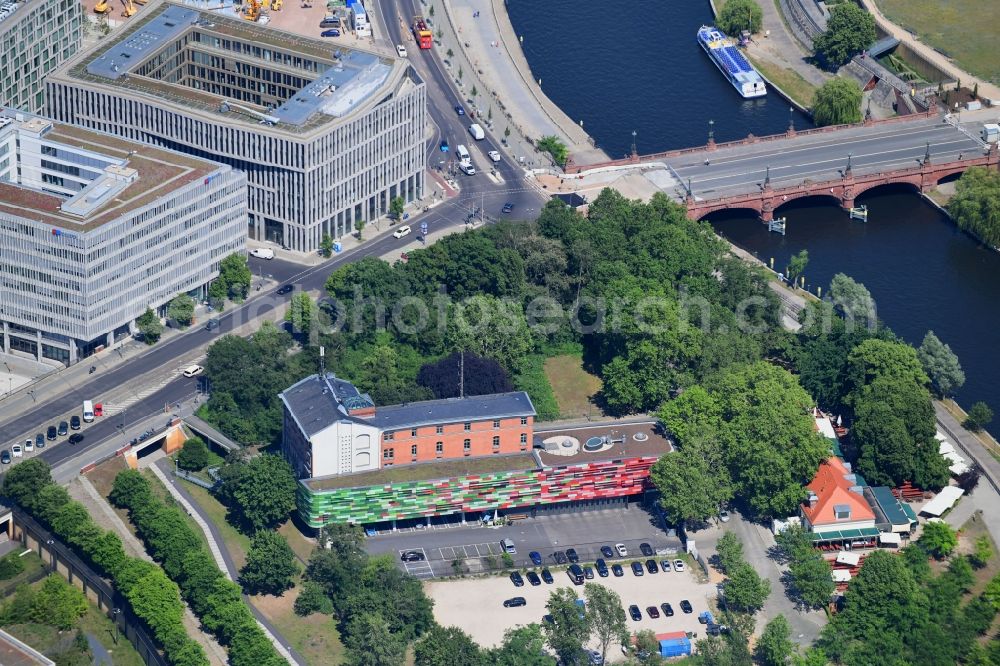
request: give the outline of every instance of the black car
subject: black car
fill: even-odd
[[[631,564],[631,568],[635,576],[643,576],[644,572],[643,565],[639,562],[634,562]]]
[[[667,617],[671,617],[675,614],[671,604],[665,602],[661,604],[662,613]]]
[[[45,437],[43,433],[38,433],[35,437],[35,448],[44,448],[45,444]]]
[[[600,548],[602,554],[604,558],[614,558],[614,552],[610,546],[605,545]]]
[[[504,214],[508,214],[511,213],[514,208],[514,204],[510,202],[508,202],[503,205],[501,212]]]
[[[552,575],[548,568],[544,568],[541,572],[541,577],[543,581],[547,584],[553,584],[554,580]]]
[[[622,577],[624,574],[623,567],[618,563],[612,565],[611,569],[615,577]]]
[[[565,551],[567,559],[571,563],[579,563],[579,557],[577,552],[574,548],[570,548]]]
[[[537,566],[542,564],[542,557],[538,551],[532,551],[529,553],[529,557],[533,564]]]
[[[608,577],[609,573],[607,565],[604,559],[600,558],[596,560],[595,565],[599,576],[604,577]]]
[[[566,555],[561,551],[556,551],[553,556],[557,564],[566,564],[567,560]]]
[[[284,295],[293,291],[295,286],[287,284],[278,288],[275,293],[278,295]]]
[[[12,460],[10,450],[4,449],[0,454],[0,464],[10,464]]]
[[[515,586],[516,587],[520,587],[524,585],[524,581],[520,573],[515,571],[510,574],[510,579]]]
[[[67,421],[61,421],[58,426],[58,436],[67,436],[69,428]]]
[[[630,616],[633,621],[641,621],[642,617],[641,611],[637,605],[633,604],[634,605],[630,605],[628,610]]]
[[[81,426],[81,421],[79,416],[75,415],[71,417],[70,424],[70,428],[73,430],[80,430]]]
[[[220,327],[219,321],[216,319],[210,319],[204,327],[206,331],[212,331]]]
[[[693,612],[693,608],[690,602],[685,599],[680,602],[680,606],[683,613],[687,614],[691,614]]]
[[[537,573],[533,571],[529,571],[526,575],[528,582],[533,586],[537,586],[541,585],[541,581]]]
[[[595,576],[593,567],[588,566],[584,566],[583,569],[585,579],[594,579]]]
[[[526,599],[523,597],[515,597],[506,600],[502,603],[504,607],[520,607],[526,605]]]
[[[647,571],[651,574],[657,573],[659,569],[655,560],[653,559],[648,559],[645,564]]]
[[[646,609],[648,616],[652,619],[656,619],[660,617],[660,613],[656,606],[650,606]]]
[[[54,426],[49,426],[47,429],[47,439],[51,441],[57,439],[57,428]]]
[[[423,553],[419,551],[411,551],[405,551],[401,553],[401,561],[406,562],[410,562],[423,561],[425,557]]]
[[[465,114],[464,108],[460,105],[456,105],[454,108],[455,111],[458,116],[464,116]]]
[[[79,433],[75,433],[69,437],[68,441],[71,445],[75,445],[83,441],[84,435]]]
[[[654,552],[652,548],[649,543],[644,542],[639,545],[642,556],[650,557],[654,555]]]

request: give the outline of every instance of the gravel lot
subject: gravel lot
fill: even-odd
[[[546,612],[545,604],[551,591],[560,586],[575,588],[579,597],[583,599],[583,586],[574,586],[563,569],[551,568],[555,584],[533,587],[526,581],[523,587],[515,588],[507,576],[497,577],[425,582],[425,589],[434,602],[434,614],[437,621],[444,626],[458,626],[483,646],[494,646],[500,643],[507,628],[541,621]],[[697,614],[709,608],[709,602],[715,595],[715,587],[710,583],[699,584],[690,572],[673,572],[635,577],[625,564],[624,577],[595,578],[586,584],[604,584],[619,594],[625,607],[636,603],[642,610],[643,618],[640,622],[626,621],[630,630],[650,629],[656,632],[685,631],[703,633],[703,626],[698,623]],[[671,602],[676,614],[670,618],[649,619],[645,609],[651,605],[658,606],[664,602]],[[524,596],[528,605],[518,608],[505,608],[502,601],[515,596]],[[682,614],[679,604],[682,599],[689,599],[695,611],[689,615]],[[619,646],[613,646],[614,654],[620,656]]]

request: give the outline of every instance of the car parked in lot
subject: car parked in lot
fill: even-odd
[[[422,561],[426,558],[422,552],[418,551],[409,550],[401,553],[401,561],[406,562],[411,562]]]
[[[0,451],[0,464],[10,464],[12,459],[11,458],[10,450],[6,450]]]
[[[15,444],[11,447],[11,450],[13,457],[23,457],[23,453],[21,445]]]
[[[646,609],[648,616],[652,619],[656,619],[660,617],[660,613],[656,606],[650,606]]]
[[[663,572],[672,572],[672,566],[670,561],[666,559],[660,561],[660,566]]]
[[[31,438],[27,438],[24,443],[24,452],[30,452],[34,451],[34,443]]]
[[[607,577],[609,573],[607,565],[604,559],[600,558],[596,560],[595,566],[600,577]]]
[[[653,549],[649,543],[644,542],[639,544],[640,551],[643,556],[649,557],[654,555]]]
[[[579,564],[571,564],[567,571],[568,576],[574,584],[579,585],[584,584],[585,577],[583,569],[581,568]]]
[[[730,513],[726,510],[721,510],[719,513],[719,518],[721,522],[729,522],[730,518]]]
[[[614,552],[611,547],[607,545],[603,545],[600,550],[604,558],[614,558]]]
[[[683,613],[687,614],[691,614],[693,612],[693,608],[690,602],[685,599],[680,602],[680,606]]]
[[[520,573],[515,571],[510,574],[510,579],[512,583],[513,583],[515,587],[520,587],[524,585],[524,581]]]
[[[557,564],[566,564],[567,560],[566,555],[561,551],[556,551],[553,556]]]
[[[68,438],[68,442],[72,445],[76,445],[84,440],[84,435],[80,433],[75,433]]]
[[[45,444],[45,437],[43,433],[38,433],[35,437],[35,448],[44,448]]]
[[[643,565],[639,562],[632,562],[631,567],[632,571],[635,576],[643,576],[644,572]]]
[[[517,607],[526,606],[526,599],[523,597],[514,597],[504,601],[503,604],[504,607]]]
[[[54,426],[49,426],[47,429],[47,439],[51,441],[57,439],[57,428]]]
[[[658,567],[656,561],[653,559],[648,559],[645,564],[647,570],[650,574],[654,574],[658,572]]]
[[[685,565],[684,561],[679,559],[675,559],[673,563],[675,571],[680,572],[685,571]]]
[[[667,617],[671,617],[674,615],[674,611],[670,603],[665,602],[661,604],[662,613]]]
[[[570,548],[565,551],[567,558],[570,563],[579,563],[579,557],[577,552],[574,548]]]
[[[583,571],[585,579],[594,579],[595,576],[593,567],[588,566],[584,566]]]
[[[541,585],[541,581],[537,573],[533,571],[529,571],[526,575],[527,580],[531,586],[537,586]]]
[[[547,584],[553,584],[554,580],[552,575],[548,568],[543,568],[541,572],[541,577],[543,581]]]
[[[67,436],[69,429],[67,421],[60,421],[58,428],[58,432],[59,436]]]
[[[641,611],[637,605],[633,604],[634,605],[630,605],[628,610],[630,616],[633,621],[641,621],[642,617]]]
[[[620,543],[615,544],[615,549],[619,557],[628,557],[628,551],[624,544]]]
[[[335,28],[330,28],[332,29],[325,30],[321,32],[321,37],[337,37],[341,36],[340,30]]]
[[[81,426],[81,420],[79,416],[73,415],[70,420],[70,428],[73,430],[80,430]]]
[[[529,557],[532,563],[537,566],[542,564],[542,557],[538,551],[532,551],[529,553]]]
[[[612,565],[611,570],[615,577],[623,577],[624,573],[623,567],[618,563]]]

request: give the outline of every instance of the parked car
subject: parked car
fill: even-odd
[[[635,576],[644,576],[644,570],[642,564],[639,562],[634,562],[631,564],[631,568]]]
[[[691,614],[693,612],[693,608],[690,602],[685,599],[680,602],[680,606],[683,613],[687,614]]]
[[[643,556],[649,557],[654,555],[653,549],[649,543],[644,542],[639,544],[640,551]]]
[[[685,571],[685,564],[683,560],[679,559],[675,559],[673,563],[675,571],[680,572]]]
[[[423,552],[410,550],[401,553],[401,561],[406,562],[411,562],[422,561],[426,558]]]
[[[619,557],[627,557],[628,551],[624,544],[620,543],[615,544],[615,549]]]
[[[70,420],[70,428],[73,430],[80,430],[81,426],[81,420],[79,416],[73,415]]]
[[[337,37],[341,36],[340,30],[335,28],[330,28],[332,29],[325,30],[321,32],[321,37]]]
[[[6,450],[0,451],[0,463],[5,465],[11,463],[11,456],[10,451]]]
[[[454,108],[455,111],[458,116],[464,116],[465,114],[464,108],[460,105],[456,105]]]
[[[656,606],[650,606],[646,609],[648,616],[652,619],[656,619],[660,617],[660,613]]]
[[[32,438],[26,438],[24,445],[24,452],[30,452],[34,451],[34,444]]]
[[[604,559],[598,558],[595,563],[595,566],[600,577],[608,577],[608,568],[606,563]]]
[[[637,605],[634,604],[629,606],[629,614],[632,620],[637,622],[642,620],[642,616],[641,611]]]
[[[51,441],[57,439],[57,430],[55,426],[49,426],[47,429],[47,439]]]
[[[45,437],[43,433],[38,433],[35,437],[35,448],[44,448],[45,444]]]
[[[84,435],[80,433],[75,433],[69,437],[68,442],[72,445],[76,445],[84,440]]]
[[[726,510],[721,510],[719,513],[719,518],[721,522],[728,522],[730,519],[730,515],[728,511]]]
[[[249,252],[250,255],[254,257],[269,260],[273,259],[275,255],[273,250],[268,248],[252,248]]]
[[[514,571],[509,576],[511,581],[515,587],[520,587],[524,585],[524,580],[519,572]]]
[[[21,445],[15,444],[11,447],[11,450],[13,457],[23,457],[23,453]]]
[[[624,573],[623,567],[618,563],[612,565],[611,570],[615,577],[623,577]]]
[[[541,572],[541,577],[543,581],[547,584],[553,584],[554,580],[552,575],[548,568],[543,568]]]
[[[604,558],[614,558],[614,553],[611,547],[607,545],[603,545],[600,550]]]
[[[584,584],[585,577],[583,569],[581,568],[579,564],[571,564],[567,571],[568,576],[574,584],[579,585]]]
[[[526,576],[528,583],[532,586],[537,586],[541,585],[541,581],[537,573],[533,571],[528,571]]]
[[[538,551],[532,551],[529,553],[529,557],[532,563],[537,566],[542,564],[542,557]]]
[[[587,649],[586,651],[588,659],[590,666],[603,666],[605,662],[604,658],[601,653],[595,650],[591,649]]]
[[[584,566],[583,571],[585,579],[595,579],[594,569],[589,566]]]
[[[60,421],[58,428],[58,432],[59,436],[67,436],[69,428],[67,421]]]
[[[507,553],[512,555],[517,553],[515,542],[511,538],[506,538],[501,540],[500,545],[503,551]]]
[[[570,548],[565,551],[566,552],[566,556],[570,563],[579,563],[579,557],[577,552],[574,548]]]
[[[645,564],[647,570],[650,574],[654,574],[658,572],[658,567],[656,561],[653,559],[648,559]]]
[[[556,551],[553,556],[557,564],[566,564],[567,560],[566,555],[561,551]]]
[[[526,599],[523,597],[514,597],[504,601],[503,604],[504,607],[520,607],[526,605]]]
[[[674,615],[674,611],[670,603],[665,602],[661,604],[662,613],[667,617],[671,617]]]

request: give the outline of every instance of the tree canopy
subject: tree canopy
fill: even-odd
[[[816,92],[812,109],[814,122],[819,126],[835,125],[857,123],[862,119],[861,114],[862,92],[860,86],[852,79],[841,77],[835,77],[826,81]],[[849,3],[844,3],[835,7],[848,6],[854,6]]]
[[[560,587],[550,592],[546,607],[549,615],[553,618],[553,622],[546,622],[543,627],[547,644],[563,663],[573,664],[581,662],[585,644],[589,638],[591,631],[591,620],[578,605],[575,591],[567,587]]]
[[[237,526],[251,533],[276,526],[287,518],[295,507],[296,478],[289,464],[279,455],[263,454],[249,459],[229,462],[221,468],[219,473],[221,481],[218,494],[229,510],[229,516]]]
[[[279,596],[294,585],[294,577],[299,573],[299,567],[295,560],[295,555],[285,538],[277,532],[263,529],[252,537],[245,564],[240,571],[239,582],[248,594],[269,594]]]
[[[852,2],[842,2],[833,6],[826,31],[814,39],[814,49],[817,57],[824,66],[833,71],[846,64],[854,56],[859,54],[873,44],[876,38],[874,17],[868,12]]]
[[[1000,173],[983,167],[971,167],[964,172],[956,183],[955,193],[948,202],[947,207],[949,213],[959,227],[988,245],[994,247],[1000,246]]]
[[[948,396],[963,385],[965,381],[965,376],[957,356],[948,345],[942,342],[932,331],[928,331],[917,351],[918,357],[922,366],[930,380],[930,384],[937,396],[942,397]]]
[[[720,10],[716,20],[716,25],[725,33],[732,36],[739,36],[742,31],[747,30],[753,34],[761,31],[763,16],[761,6],[754,0],[727,0]]]
[[[176,322],[180,327],[187,327],[192,323],[194,316],[195,301],[186,293],[182,293],[173,298],[168,305],[167,314],[168,318]]]
[[[470,352],[463,355],[458,352],[454,352],[440,360],[422,365],[416,379],[418,384],[431,390],[437,399],[458,397],[460,384],[464,389],[464,394],[470,396],[508,392],[514,390],[508,374],[498,362],[492,359],[482,357]]]
[[[151,345],[158,341],[162,334],[164,328],[162,323],[156,313],[149,306],[136,320],[136,325],[143,338],[146,343]]]

